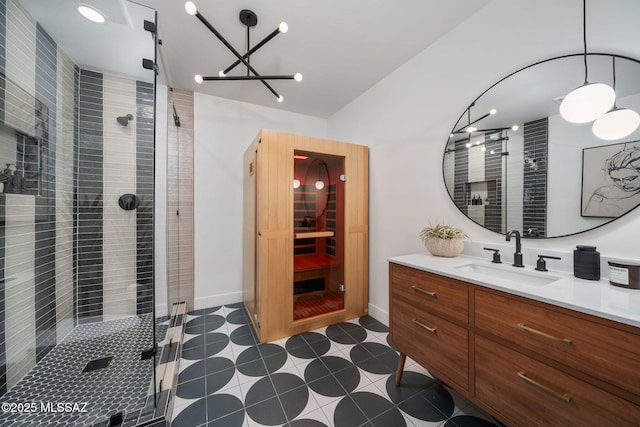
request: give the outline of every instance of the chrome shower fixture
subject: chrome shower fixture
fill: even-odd
[[[127,126],[129,121],[134,119],[134,116],[131,114],[126,114],[128,115],[124,116],[117,117],[117,121],[120,125],[125,126]]]

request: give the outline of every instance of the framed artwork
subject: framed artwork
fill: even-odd
[[[616,218],[640,205],[640,141],[628,142],[587,148],[583,149],[582,162],[582,183],[581,216],[590,217]]]

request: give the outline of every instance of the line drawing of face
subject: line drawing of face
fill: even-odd
[[[620,169],[611,170],[609,174],[615,186],[625,191],[630,192],[635,192],[640,191],[640,171],[635,170],[630,168],[622,168]]]

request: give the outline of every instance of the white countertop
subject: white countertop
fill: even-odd
[[[593,281],[576,278],[570,273],[559,271],[538,272],[531,265],[524,268],[513,267],[510,263],[493,264],[490,259],[463,255],[453,258],[436,257],[426,253],[419,253],[387,258],[391,262],[461,280],[485,287],[517,295],[637,327],[640,327],[640,289],[628,289],[610,285],[608,279]],[[491,270],[495,270],[495,274],[479,273],[458,268],[469,264],[486,265]],[[547,284],[526,284],[527,274],[535,278],[558,278]],[[515,280],[506,275],[523,274],[523,280]],[[504,275],[499,274],[504,271]]]

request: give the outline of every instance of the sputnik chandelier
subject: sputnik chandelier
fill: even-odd
[[[185,9],[188,14],[196,17],[230,50],[237,59],[228,67],[224,70],[219,71],[218,76],[209,76],[195,75],[194,79],[199,84],[205,81],[236,80],[259,80],[276,98],[278,102],[283,102],[283,97],[276,92],[266,80],[294,80],[299,83],[302,79],[302,75],[298,73],[291,75],[260,75],[250,63],[250,59],[251,55],[280,33],[286,33],[288,30],[288,26],[285,22],[281,22],[278,27],[253,47],[250,46],[250,28],[257,24],[257,16],[252,10],[245,9],[240,12],[239,17],[242,24],[246,26],[247,36],[247,50],[245,54],[240,54],[208,21],[198,10],[195,4],[188,0],[185,4]],[[226,74],[242,63],[246,68],[246,75],[238,75],[230,76]]]

